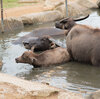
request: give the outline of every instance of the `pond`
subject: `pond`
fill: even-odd
[[[32,66],[28,64],[18,64],[15,62],[15,58],[21,55],[26,49],[21,45],[16,45],[12,44],[12,41],[31,32],[34,29],[41,27],[54,27],[54,23],[46,23],[48,24],[43,24],[27,27],[22,31],[20,32],[17,31],[12,33],[8,33],[0,34],[0,58],[3,62],[4,63],[2,68],[1,71],[3,73],[9,74],[15,76],[28,80],[33,81],[44,82],[48,82],[49,84],[60,88],[69,90],[74,92],[81,93],[84,95],[85,95],[98,89],[100,89],[100,67],[96,67],[90,66],[92,65],[78,63],[74,62],[70,62],[62,65],[56,66],[52,66],[44,68],[43,67],[41,68],[34,69],[33,66]],[[100,28],[100,22],[99,11],[94,11],[90,16],[90,17],[85,20],[78,22],[80,24],[84,24]],[[61,44],[65,47],[66,45],[65,43],[66,41],[64,37],[58,37],[60,38],[55,38],[56,41]]]

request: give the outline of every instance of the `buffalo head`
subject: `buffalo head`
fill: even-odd
[[[23,41],[23,44],[25,48],[30,50],[31,49],[33,51],[44,51],[50,49],[52,49],[58,47],[58,45],[53,42],[49,39],[51,37],[46,36],[44,37],[35,37],[37,38],[32,37],[27,40],[28,41]]]
[[[87,16],[83,18],[75,19],[71,18],[63,19],[55,23],[55,27],[60,29],[64,29],[69,30],[76,24],[75,21],[80,21],[85,19],[89,17],[89,15],[87,15]]]

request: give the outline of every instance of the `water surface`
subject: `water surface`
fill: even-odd
[[[1,58],[4,64],[1,70],[1,72],[19,77],[25,79],[33,81],[46,82],[47,82],[51,85],[64,89],[69,89],[67,90],[73,91],[79,93],[81,92],[84,95],[89,93],[98,89],[100,89],[100,67],[95,67],[88,64],[83,64],[74,62],[70,62],[62,65],[56,66],[50,66],[50,67],[34,69],[33,66],[32,66],[28,64],[19,64],[15,63],[15,58],[21,55],[26,49],[21,45],[13,45],[11,42],[11,41],[16,39],[29,33],[34,29],[41,27],[54,27],[54,25],[53,23],[49,23],[47,24],[43,24],[32,26],[26,28],[22,31],[21,32],[15,31],[12,33],[8,33],[0,34],[0,60]],[[99,11],[94,11],[90,16],[90,17],[85,20],[76,23],[83,24],[84,24],[99,28],[100,28],[100,19],[99,15],[100,15]],[[66,47],[66,43],[65,45],[66,40],[62,37],[55,38],[55,40],[63,46]]]

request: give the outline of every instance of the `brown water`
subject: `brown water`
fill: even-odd
[[[33,81],[46,82],[47,82],[51,85],[64,89],[67,89],[76,92],[80,93],[80,91],[81,91],[83,95],[87,94],[90,92],[94,91],[98,89],[100,89],[100,67],[94,67],[90,65],[86,64],[84,64],[73,62],[67,63],[63,65],[46,67],[47,68],[42,68],[34,69],[33,66],[32,66],[28,64],[19,64],[15,63],[15,58],[21,55],[26,49],[21,45],[13,45],[11,42],[11,41],[16,39],[31,32],[34,29],[41,27],[52,27],[54,26],[53,23],[50,23],[46,24],[42,24],[34,26],[31,26],[24,29],[23,31],[19,32],[18,31],[11,33],[0,34],[0,60],[1,58],[4,64],[1,70],[1,72],[19,77],[25,79]],[[82,24],[86,24],[95,27],[99,27],[100,29],[100,20],[99,13],[100,12],[96,11],[95,12],[91,14],[91,15],[88,19],[78,22],[78,23]],[[65,47],[66,46],[65,42],[66,40],[62,37],[54,39],[63,46]]]

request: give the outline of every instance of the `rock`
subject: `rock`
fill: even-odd
[[[64,4],[64,0],[46,0],[44,5],[47,9],[52,10],[53,10],[57,7],[63,4]]]
[[[81,6],[79,6],[75,3],[71,3],[69,4],[68,5],[68,16],[66,16],[66,10],[65,5],[62,5],[56,8],[55,10],[57,10],[61,12],[64,18],[65,17],[76,17],[84,13],[82,12],[84,11],[80,10]]]
[[[58,11],[44,11],[46,12],[35,13],[22,16],[21,19],[24,25],[30,25],[38,23],[42,23],[55,21],[60,19],[63,18],[62,14]]]
[[[47,82],[40,82],[47,85],[51,85]]]
[[[77,0],[76,3],[80,5],[81,5],[84,10],[88,9],[93,8],[96,6],[96,3],[95,3],[90,0]]]
[[[81,95],[76,93],[70,92],[66,90],[58,89],[60,88],[53,87],[49,85],[43,84],[41,83],[28,81],[17,78],[9,75],[0,73],[0,99],[84,99]]]
[[[87,95],[86,99],[100,99],[100,90],[97,91],[92,93],[88,96]]]
[[[68,16],[67,17],[76,17],[82,15],[89,14],[91,12],[90,8],[95,7],[95,4],[89,0],[77,0],[73,2],[68,2]],[[55,10],[57,10],[61,12],[64,17],[66,17],[66,9],[65,4],[61,5],[55,8]]]
[[[4,19],[4,32],[10,31],[8,32],[14,32],[14,30],[18,30],[16,29],[22,30],[24,26],[23,25],[22,21],[18,18],[7,18],[9,19]],[[2,32],[2,28],[1,21],[0,19],[0,34]]]
[[[74,6],[76,4],[68,4],[68,16],[66,16],[66,10],[65,5],[61,5],[61,6],[56,8],[55,10],[57,10],[61,12],[64,18],[65,17],[73,17],[81,15],[83,13],[82,10],[81,12],[79,8]],[[72,5],[73,5],[73,6],[72,7]]]
[[[55,10],[60,11],[60,12],[64,18],[65,16],[66,18],[66,12],[65,5],[62,5],[55,8]]]
[[[100,0],[98,0],[97,3],[97,4],[100,9]]]

